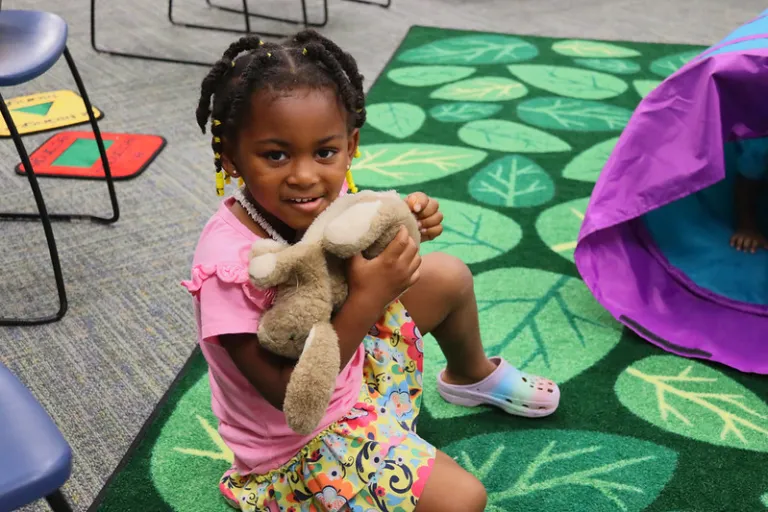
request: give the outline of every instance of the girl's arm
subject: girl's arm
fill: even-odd
[[[282,411],[287,386],[296,361],[273,354],[262,347],[256,334],[244,334],[224,335],[220,336],[220,343],[226,349],[235,365],[257,391],[272,405]],[[371,326],[378,320],[382,311],[373,302],[361,297],[351,295],[336,315],[332,323],[339,339],[341,362],[340,372],[346,366],[355,353]]]
[[[287,384],[294,367],[295,361],[274,354],[261,347],[258,338],[254,333],[221,335],[219,339],[220,343],[227,351],[235,365],[257,391],[272,405],[279,410],[282,410]]]
[[[380,317],[385,308],[418,280],[421,261],[416,244],[410,237],[404,226],[389,245],[375,258],[368,260],[359,254],[348,260],[347,275],[350,290],[347,300],[332,320],[332,324],[338,336],[341,360],[340,371],[346,366],[357,350],[371,327]],[[220,341],[239,370],[261,395],[277,409],[282,410],[286,388],[296,361],[274,355],[262,348],[255,334],[221,335]]]

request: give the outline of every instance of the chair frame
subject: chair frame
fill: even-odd
[[[206,67],[212,66],[214,62],[205,62],[196,60],[182,59],[143,54],[100,48],[96,41],[96,0],[91,0],[90,24],[91,45],[95,52],[116,56],[168,63],[192,65]],[[239,11],[235,9],[213,6],[229,12],[234,12],[243,15],[245,29],[236,29],[211,25],[206,25],[176,21],[173,16],[173,0],[168,0],[168,8],[167,15],[171,24],[182,27],[240,34],[253,34],[251,27],[251,17],[256,17],[275,20],[276,18],[249,12],[246,0],[242,0],[243,10]],[[301,0],[302,9],[305,27],[308,25],[306,0]],[[285,37],[285,34],[262,32],[260,36],[278,38]],[[278,21],[286,21],[294,23],[300,23],[294,21],[278,19]],[[327,21],[327,9],[326,11],[326,23]]]
[[[324,10],[323,20],[319,22],[309,22],[306,15],[306,5],[302,2],[304,13],[304,27],[310,27],[321,28],[326,26],[329,19],[328,0],[323,0],[323,12]],[[260,14],[250,13],[250,17],[257,17],[263,19],[287,23],[298,24],[303,23],[299,20],[296,20],[265,15]],[[208,6],[222,11],[239,14],[245,14],[246,10],[239,10],[215,4],[210,0],[205,0]],[[391,7],[392,0],[387,0],[383,3],[367,0],[345,0],[351,2],[378,6],[387,9]]]
[[[254,33],[251,29],[251,18],[256,18],[296,25],[302,25],[306,28],[310,27],[321,28],[327,25],[329,18],[328,0],[323,0],[323,20],[318,22],[310,22],[308,17],[306,0],[301,0],[302,14],[302,20],[291,19],[250,12],[246,0],[242,0],[242,10],[215,4],[210,0],[206,0],[206,4],[210,7],[222,11],[242,15],[244,22],[245,30],[217,26],[196,24],[176,21],[173,16],[173,0],[168,0],[168,7],[167,16],[170,23],[176,26],[198,29],[241,34],[250,34]],[[96,41],[96,0],[91,0],[90,21],[90,27],[91,45],[94,51],[110,55],[152,61],[209,67],[215,63],[195,60],[173,58],[100,48]],[[383,3],[370,0],[345,0],[351,2],[377,6],[387,9],[391,6],[392,0],[387,0]],[[280,38],[287,35],[260,31],[259,35],[265,37]]]
[[[18,326],[39,325],[55,322],[64,317],[68,309],[66,290],[51,221],[63,221],[86,220],[100,224],[113,224],[119,219],[120,211],[112,175],[100,130],[87,92],[78,70],[67,46],[65,46],[63,54],[85,105],[93,132],[98,146],[112,209],[112,216],[106,217],[75,213],[49,213],[47,208],[35,173],[24,144],[2,95],[0,93],[0,112],[9,130],[23,166],[37,205],[38,213],[10,212],[0,212],[0,220],[40,220],[42,223],[51,259],[58,296],[59,306],[57,312],[51,315],[29,318],[0,318],[0,326]]]

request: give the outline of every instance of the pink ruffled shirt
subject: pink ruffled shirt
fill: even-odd
[[[239,221],[229,209],[235,199],[227,198],[204,228],[195,251],[190,280],[181,283],[192,293],[200,346],[209,366],[209,378],[212,395],[212,409],[219,421],[219,433],[234,455],[234,467],[242,474],[261,474],[281,466],[293,457],[318,433],[347,413],[356,402],[362,382],[364,351],[362,343],[344,370],[339,374],[330,406],[316,432],[308,436],[298,435],[287,426],[284,414],[264,399],[237,368],[226,350],[219,342],[219,335],[256,332],[262,315],[274,298],[274,290],[260,291],[249,282],[247,270],[250,246],[259,238]]]

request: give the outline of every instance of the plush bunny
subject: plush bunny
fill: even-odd
[[[266,350],[297,361],[286,391],[283,408],[288,426],[299,434],[309,435],[317,428],[326,411],[333,393],[340,368],[338,338],[331,322],[333,314],[343,305],[349,291],[345,278],[345,260],[358,253],[370,259],[380,254],[396,235],[401,226],[405,226],[416,244],[421,240],[416,220],[404,200],[395,192],[362,191],[339,198],[317,217],[299,242],[293,245],[286,245],[265,238],[254,243],[250,254],[249,275],[254,286],[263,289],[277,287],[274,305],[263,314],[257,334],[260,343]]]

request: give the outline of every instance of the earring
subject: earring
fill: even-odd
[[[239,177],[239,175],[236,169],[234,167],[231,172],[227,173],[225,178],[225,182],[227,185],[231,184],[231,177],[238,178],[242,181]]]

